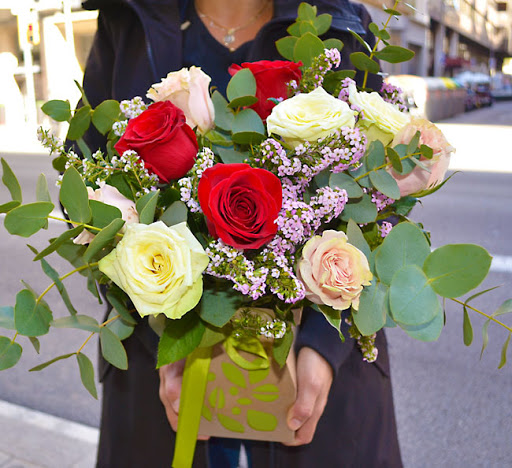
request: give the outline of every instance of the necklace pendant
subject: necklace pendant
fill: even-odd
[[[231,28],[229,29],[228,29],[223,39],[225,45],[228,46],[234,42],[235,40],[235,30]]]

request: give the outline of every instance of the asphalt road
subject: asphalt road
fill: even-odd
[[[501,468],[512,467],[512,350],[508,350],[510,362],[503,370],[497,370],[501,346],[506,337],[504,332],[493,326],[489,327],[489,346],[480,361],[481,331],[483,320],[472,314],[475,339],[472,347],[465,347],[462,340],[462,309],[455,304],[446,303],[447,323],[439,342],[427,344],[412,340],[399,330],[388,330],[396,411],[405,468],[440,467],[455,468],[492,467]],[[487,110],[473,112],[441,126],[453,135],[450,142],[459,147],[464,146],[467,157],[474,161],[480,161],[483,171],[459,173],[440,191],[424,200],[412,215],[432,233],[433,246],[449,243],[477,243],[485,247],[495,258],[492,271],[482,288],[498,285],[502,287],[476,300],[475,305],[491,313],[505,300],[512,297],[512,247],[510,242],[512,223],[512,173],[489,172],[489,160],[500,157],[512,159],[509,144],[512,133],[512,103],[506,103]],[[39,357],[25,340],[21,366],[0,373],[0,399],[91,425],[97,425],[99,420],[99,405],[81,386],[76,363],[71,360],[61,361],[39,373],[28,373],[27,369],[55,355],[75,351],[87,336],[86,332],[67,332],[41,338],[41,344],[46,357]],[[12,304],[20,286],[19,279],[23,278],[41,292],[49,283],[41,273],[39,264],[32,263],[26,240],[7,236],[2,225],[0,229],[0,262],[1,268],[0,305]],[[7,155],[7,159],[21,180],[28,200],[34,200],[35,181],[40,172],[52,174],[49,158],[33,155]],[[78,310],[101,317],[103,310],[84,289],[80,278],[70,278],[66,283]],[[57,235],[64,227],[52,222],[48,232],[38,235],[31,243],[37,247],[45,245],[47,238]],[[63,273],[70,270],[64,261],[52,257],[51,263]],[[60,305],[54,308],[56,316],[67,313],[55,294],[48,299]],[[97,343],[91,341],[84,350],[95,361]],[[493,148],[482,154],[480,144],[491,139]],[[3,187],[0,191],[0,201],[8,198]],[[501,167],[498,160],[491,166],[495,171]],[[494,122],[500,125],[499,129],[488,124]],[[477,145],[467,145],[473,138]]]

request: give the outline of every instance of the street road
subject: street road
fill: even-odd
[[[439,341],[435,343],[421,343],[411,339],[397,329],[388,330],[392,367],[394,393],[400,440],[406,468],[434,468],[512,467],[511,443],[512,439],[512,350],[508,350],[510,362],[503,370],[497,370],[501,346],[507,335],[495,326],[489,326],[489,345],[482,360],[479,359],[483,321],[472,312],[475,340],[470,348],[465,347],[462,340],[462,307],[448,301],[446,305],[447,324]],[[498,285],[502,287],[476,300],[474,305],[492,313],[503,301],[512,296],[512,247],[510,243],[510,233],[512,226],[512,173],[510,169],[512,130],[512,102],[499,104],[490,109],[473,112],[440,125],[458,149],[455,167],[464,167],[465,157],[469,168],[481,170],[460,172],[440,191],[424,200],[412,215],[432,232],[432,242],[435,247],[450,243],[477,243],[484,246],[494,257],[492,271],[482,288]],[[38,357],[27,340],[21,366],[0,373],[0,399],[91,425],[98,425],[100,405],[82,388],[76,364],[73,360],[60,361],[40,373],[27,373],[27,369],[53,356],[75,351],[87,336],[87,332],[78,332],[73,336],[67,331],[40,338],[45,357]],[[0,305],[13,304],[22,277],[40,292],[48,285],[48,280],[41,274],[40,265],[33,263],[25,239],[15,239],[6,235],[2,225],[0,229],[0,263],[2,267],[2,282],[0,286]],[[35,155],[8,155],[7,159],[22,182],[28,200],[34,200],[35,181],[40,172],[52,174],[49,158]],[[84,289],[80,278],[71,278],[66,284],[79,311],[102,317],[103,310]],[[55,236],[65,227],[51,222],[48,230],[29,242],[41,248],[49,236]],[[52,258],[51,263],[63,273],[71,270],[62,259]],[[95,361],[97,343],[92,341],[84,350]],[[65,307],[55,307],[56,315],[66,315]],[[5,189],[0,189],[0,200],[8,199]],[[49,299],[59,304],[58,296],[52,295]],[[487,142],[486,151],[482,153],[482,142]],[[491,172],[500,169],[508,172]]]

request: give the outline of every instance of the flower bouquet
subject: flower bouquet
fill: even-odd
[[[418,200],[442,188],[452,148],[434,124],[409,116],[398,89],[386,84],[377,93],[366,88],[368,76],[379,72],[378,60],[396,63],[410,59],[414,53],[388,43],[387,25],[370,24],[378,43],[373,48],[354,32],[362,50],[341,59],[342,42],[318,38],[330,29],[330,15],[317,15],[316,7],[303,3],[288,35],[276,43],[286,61],[234,64],[225,97],[209,90],[210,78],[196,67],[171,73],[148,91],[149,104],[139,97],[119,103],[109,99],[93,109],[83,93],[82,106],[72,111],[67,101],[48,101],[42,110],[58,122],[70,122],[66,140],[77,143],[81,156],[46,130],[40,129],[40,139],[54,157],[54,167],[61,172],[59,198],[66,216],[55,217],[44,174],[37,181],[37,203],[23,204],[19,182],[3,159],[3,181],[13,198],[1,206],[6,230],[13,235],[28,237],[45,228],[50,218],[71,226],[35,256],[52,282],[44,292],[36,292],[28,285],[17,294],[14,307],[2,307],[2,325],[15,331],[14,337],[0,337],[0,370],[16,365],[23,351],[17,337],[28,336],[33,343],[53,327],[68,327],[89,331],[90,337],[98,333],[103,357],[114,366],[126,370],[128,363],[122,340],[131,335],[138,317],[146,317],[159,337],[157,367],[186,358],[174,467],[191,465],[197,433],[290,442],[294,437],[286,425],[286,412],[295,399],[294,332],[304,306],[324,316],[337,331],[345,320],[366,361],[376,360],[375,333],[384,327],[398,327],[415,339],[435,342],[444,327],[444,299],[458,301],[464,309],[465,342],[472,342],[468,308],[512,331],[495,317],[468,305],[480,292],[464,301],[459,299],[477,287],[488,274],[492,258],[483,247],[470,244],[447,245],[432,251],[427,230],[407,217]],[[103,324],[75,309],[63,281],[74,272],[86,276],[88,289],[102,302],[102,295],[113,309]],[[93,366],[81,347],[78,351],[58,356],[32,369],[41,370],[58,360],[76,357],[84,386],[96,398]],[[45,295],[56,286],[70,314],[55,320]],[[83,139],[91,124],[107,138],[106,148],[92,152]],[[74,270],[61,276],[46,260],[55,252],[69,261]],[[350,64],[361,74],[361,87],[353,80],[357,71],[339,69]],[[510,332],[499,365],[505,365]],[[399,14],[396,8],[387,10],[390,18]]]

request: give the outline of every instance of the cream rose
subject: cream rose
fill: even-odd
[[[139,217],[135,203],[124,196],[114,187],[109,185],[104,182],[100,182],[100,188],[95,190],[90,187],[87,187],[88,195],[89,200],[95,200],[118,208],[121,212],[122,218],[127,224],[132,223],[136,223],[139,221]],[[95,234],[85,230],[72,241],[76,244],[88,244],[94,239]]]
[[[162,79],[160,83],[153,84],[146,96],[156,102],[161,101],[170,101],[184,112],[188,125],[193,128],[197,127],[199,133],[204,134],[214,127],[214,121],[215,115],[214,106],[209,93],[209,85],[212,79],[198,67],[193,66],[189,69],[183,68],[179,71],[169,73],[166,78]]]
[[[298,263],[298,277],[304,283],[306,290],[306,298],[317,304],[325,304],[337,310],[344,310],[351,306],[357,310],[359,305],[359,297],[364,286],[370,285],[373,276],[370,271],[367,258],[361,251],[347,241],[347,236],[342,232],[331,230],[323,231],[322,236],[315,236],[306,243],[303,249],[301,258]]]
[[[129,225],[122,239],[115,248],[99,262],[99,269],[127,293],[141,316],[164,313],[168,318],[177,319],[196,306],[201,298],[203,289],[202,274],[209,261],[201,245],[184,223],[169,227],[159,220],[151,225],[139,224]]]
[[[392,143],[393,146],[400,144],[408,144],[417,132],[420,131],[420,138],[419,143],[430,147],[433,151],[433,158],[429,160],[421,156],[420,160],[427,170],[417,166],[409,174],[401,175],[390,169],[389,171],[396,181],[399,187],[401,196],[406,196],[437,185],[443,181],[448,168],[451,154],[455,150],[448,142],[440,129],[428,120],[419,118],[413,118],[410,123],[397,133]]]
[[[387,144],[391,141],[396,133],[409,123],[410,119],[410,115],[400,111],[396,106],[386,101],[376,92],[358,92],[355,84],[353,82],[349,87],[349,99],[350,103],[362,111],[364,117],[357,123],[365,129],[369,142],[378,139]]]
[[[351,110],[348,104],[332,96],[320,87],[307,94],[299,94],[289,99],[283,101],[273,108],[271,114],[267,119],[267,129],[269,134],[273,133],[282,137],[289,143],[296,146],[305,141],[315,141],[331,134],[342,127],[354,128],[355,124],[355,112]]]

